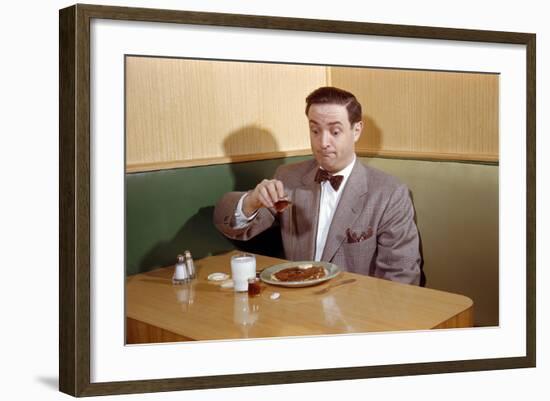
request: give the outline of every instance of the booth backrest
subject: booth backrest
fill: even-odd
[[[477,325],[498,325],[498,166],[494,165],[373,158],[360,158],[365,163],[394,175],[409,186],[415,207],[417,223],[421,236],[426,286],[469,296],[475,303],[475,320]],[[249,243],[230,241],[219,233],[212,224],[213,208],[219,197],[227,191],[252,189],[262,178],[271,177],[278,165],[304,160],[308,156],[279,159],[126,174],[126,274],[130,275],[173,264],[177,255],[188,248],[196,259],[239,247],[264,254],[282,257],[279,233],[271,231]]]
[[[177,255],[187,249],[191,251],[194,258],[200,258],[239,247],[275,256],[282,256],[280,240],[276,232],[271,232],[249,243],[231,241],[219,233],[213,225],[212,220],[214,206],[219,198],[228,191],[245,191],[252,188],[262,179],[272,176],[279,165],[306,159],[307,157],[290,158],[166,170],[141,173],[126,174],[126,274],[131,275],[174,263]]]

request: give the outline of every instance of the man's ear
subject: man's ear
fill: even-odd
[[[353,127],[354,142],[357,142],[359,139],[363,129],[363,123],[364,122],[360,121],[356,123],[355,123]]]

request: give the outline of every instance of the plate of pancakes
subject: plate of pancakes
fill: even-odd
[[[296,261],[292,262],[288,262],[271,266],[263,270],[260,274],[260,279],[267,284],[289,287],[303,287],[315,285],[329,280],[337,276],[342,271],[339,267],[329,262],[317,261]]]

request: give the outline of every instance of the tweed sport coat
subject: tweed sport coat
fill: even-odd
[[[419,284],[421,259],[419,249],[419,237],[414,218],[414,211],[407,187],[392,176],[374,168],[367,166],[356,160],[337,206],[328,234],[321,260],[336,264],[344,270],[408,284]],[[262,207],[253,221],[242,229],[234,229],[234,215],[237,203],[244,192],[229,192],[218,201],[214,213],[214,225],[227,237],[239,240],[248,240],[275,224],[280,226],[285,255],[288,260],[303,261],[314,260],[320,197],[320,184],[314,180],[319,165],[313,160],[280,166],[273,177],[282,182],[293,204],[281,213]]]

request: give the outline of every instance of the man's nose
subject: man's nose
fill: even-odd
[[[321,135],[320,140],[320,144],[322,148],[326,148],[329,146],[330,140],[330,134],[327,132],[323,132]]]

